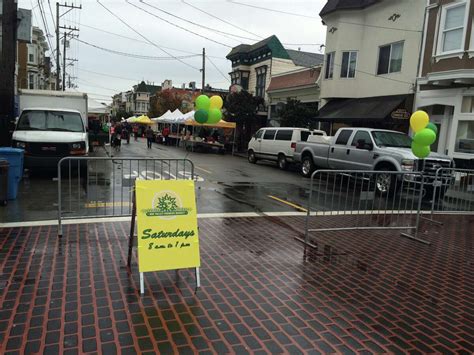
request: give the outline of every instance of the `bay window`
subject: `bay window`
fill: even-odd
[[[331,79],[333,78],[334,64],[334,60],[335,52],[331,52],[331,53],[326,54],[326,62],[325,75],[325,79]]]
[[[255,96],[264,98],[263,97],[265,96],[265,92],[266,76],[267,66],[261,66],[263,67],[256,68],[256,85]]]
[[[346,52],[342,52],[342,59],[341,72],[340,77],[343,78],[354,78],[355,76],[357,57],[357,52],[355,51],[344,51]]]

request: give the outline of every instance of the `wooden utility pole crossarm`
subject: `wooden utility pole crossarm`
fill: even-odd
[[[61,78],[60,50],[60,29],[65,30],[64,35],[63,57],[62,74],[63,79],[62,82],[62,90],[65,91],[66,61],[66,52],[67,38],[71,33],[75,31],[79,31],[79,29],[75,27],[67,26],[60,26],[60,18],[67,13],[75,9],[82,9],[82,5],[78,6],[71,4],[66,4],[68,3],[61,4],[57,1],[56,6],[56,64],[56,90],[61,90],[61,84],[60,86]],[[60,7],[68,8],[68,10],[61,15],[60,14]]]

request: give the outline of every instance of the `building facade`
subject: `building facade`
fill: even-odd
[[[320,67],[300,69],[285,73],[279,74],[272,76],[267,92],[268,96],[269,113],[268,126],[280,126],[280,117],[279,113],[286,103],[288,99],[298,100],[301,104],[315,111],[319,108],[320,96],[320,89],[319,85],[321,69],[321,65]]]
[[[52,76],[51,69],[51,63],[50,58],[45,54],[49,49],[44,33],[39,27],[33,27],[32,32],[32,39],[31,43],[18,43],[18,57],[17,61],[18,67],[17,85],[19,89],[26,89],[47,90],[51,89],[50,81]]]
[[[232,64],[232,71],[230,74],[232,85],[248,92],[255,96],[263,98],[265,103],[259,110],[258,114],[266,119],[268,115],[269,101],[268,88],[273,76],[294,70],[308,68],[320,65],[323,61],[323,56],[319,54],[287,49],[282,44],[276,36],[272,36],[252,45],[242,44],[233,48],[226,58],[230,60]]]
[[[424,46],[422,51],[415,106],[428,112],[432,121],[436,124],[439,130],[438,139],[432,149],[440,153],[447,154],[454,157],[457,167],[474,169],[474,11],[474,0],[446,0],[440,1],[428,0],[425,17]]]
[[[329,0],[323,8],[320,15],[327,29],[326,35],[325,58],[321,82],[321,101],[322,107],[319,113],[319,120],[332,123],[332,131],[341,126],[348,125],[368,126],[395,129],[407,132],[409,125],[408,119],[412,112],[419,58],[422,40],[425,0],[348,0],[344,1]]]

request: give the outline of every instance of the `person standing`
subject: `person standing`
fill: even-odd
[[[147,140],[147,148],[150,149],[152,148],[153,139],[154,137],[154,133],[150,126],[148,126],[145,132],[145,133]]]
[[[167,145],[169,144],[168,139],[168,137],[170,133],[170,131],[168,127],[165,127],[162,132],[162,133],[164,140],[164,144]]]

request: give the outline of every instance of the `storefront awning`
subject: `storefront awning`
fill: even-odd
[[[384,96],[364,98],[354,99],[333,99],[320,109],[315,119],[319,121],[344,122],[344,123],[355,122],[367,122],[393,120],[409,119],[413,100],[413,95],[393,95],[391,96]]]

